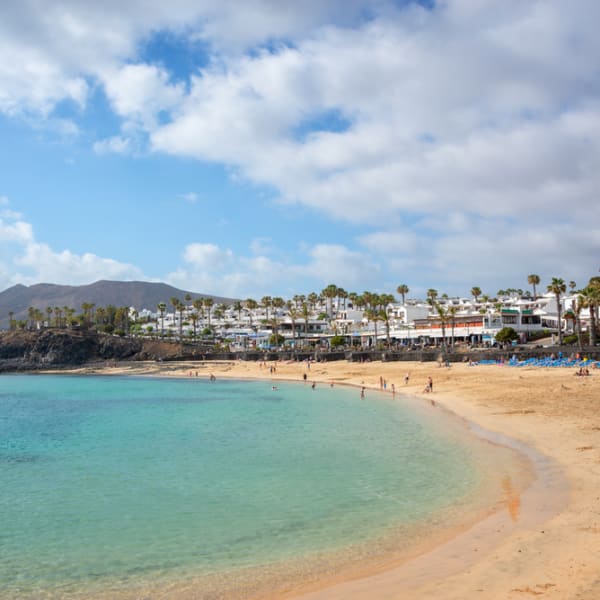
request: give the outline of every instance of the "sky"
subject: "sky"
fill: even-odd
[[[527,275],[539,274],[542,289],[556,276],[583,286],[600,268],[600,4],[595,0],[304,0],[118,0],[4,0],[0,5],[0,291],[19,283],[88,284],[100,279],[160,281],[194,292],[238,298],[306,294],[334,284],[348,291],[394,293],[400,283],[409,286],[409,297],[424,297],[427,289],[467,297],[474,285],[490,296],[503,288],[528,288]]]

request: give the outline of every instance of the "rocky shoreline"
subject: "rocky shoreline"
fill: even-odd
[[[251,350],[243,352],[216,351],[208,346],[136,337],[121,337],[92,331],[60,329],[45,329],[38,331],[10,331],[0,332],[0,372],[13,372],[34,371],[48,369],[64,369],[110,361],[127,362],[148,361],[166,362],[177,361],[232,360],[255,361],[302,361],[310,359],[316,362],[327,362],[343,360],[351,362],[386,362],[403,361],[418,362],[447,361],[451,363],[488,360],[507,360],[515,354],[519,360],[561,354],[566,356],[579,352],[575,347],[542,347],[522,346],[503,349],[491,348],[464,349],[444,352],[440,348],[385,350],[343,350],[331,351],[311,349],[276,351]],[[585,348],[582,354],[594,360],[600,360],[600,349]]]

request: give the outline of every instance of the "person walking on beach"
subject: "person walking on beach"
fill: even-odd
[[[432,378],[430,375],[428,378],[428,382],[427,386],[428,392],[432,392],[433,390],[433,383]]]
[[[409,373],[406,373],[405,377],[404,378],[404,382],[406,386],[409,382],[410,377]]]

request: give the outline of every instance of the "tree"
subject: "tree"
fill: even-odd
[[[405,304],[405,298],[406,294],[410,291],[408,286],[405,284],[400,284],[397,288],[397,293],[400,294],[402,300],[402,304]]]
[[[445,350],[446,347],[446,325],[448,321],[448,314],[446,310],[442,304],[435,302],[433,306],[434,306],[439,318],[442,331],[442,345]]]
[[[86,328],[90,326],[93,321],[94,312],[95,304],[93,303],[82,303],[81,308],[83,312],[83,323]]]
[[[308,323],[310,314],[310,310],[309,305],[307,302],[303,302],[301,308],[301,312],[302,316],[304,319],[304,330],[305,338],[308,337]]]
[[[197,335],[197,327],[199,316],[198,312],[193,310],[190,314],[190,320],[192,321],[193,329],[193,338],[195,339]]]
[[[194,327],[196,328],[198,321],[202,318],[203,320],[204,315],[203,302],[202,298],[197,298],[193,300],[192,305],[194,309],[194,313],[192,313],[196,315],[196,319],[194,322]],[[196,329],[194,328],[194,335],[196,335]]]
[[[386,338],[387,346],[389,349],[391,345],[390,338],[390,315],[388,311],[387,306],[395,302],[395,297],[391,294],[382,294],[380,297],[380,302],[382,307],[380,310],[380,319],[384,322],[386,330]]]
[[[242,324],[241,323],[241,314],[243,306],[241,301],[237,300],[239,301],[234,302],[233,307],[236,312],[237,312],[238,318],[238,325]]]
[[[573,304],[573,311],[575,319],[575,329],[576,331],[579,350],[581,351],[583,347],[582,341],[581,320],[581,312],[585,305],[585,301],[580,293],[574,301]]]
[[[438,295],[438,291],[435,289],[431,288],[427,290],[427,298],[430,305],[433,306],[434,303]]]
[[[458,312],[458,307],[453,305],[447,308],[447,313],[450,321],[451,327],[451,348],[454,348],[455,340],[455,334],[456,316]]]
[[[327,301],[327,314],[332,317],[333,314],[333,300],[338,294],[338,287],[334,284],[330,284],[322,290],[321,294]]]
[[[474,298],[476,304],[478,301],[479,296],[481,296],[482,292],[480,288],[475,286],[471,290],[471,294]]]
[[[253,325],[253,312],[258,306],[258,302],[251,298],[247,298],[244,302],[245,307],[249,315],[250,325],[251,329]]]
[[[212,308],[214,304],[214,299],[210,297],[205,297],[203,300],[204,307],[206,308],[208,319],[208,327],[210,330],[211,326],[211,314]]]
[[[597,312],[600,305],[600,278],[591,278],[587,287],[580,291],[580,296],[583,307],[588,309],[590,317],[589,332],[589,342],[591,346],[596,346],[597,330]]]
[[[300,313],[291,301],[289,303],[288,311],[292,326],[292,339],[295,340],[296,336],[296,322],[298,317]]]
[[[266,309],[265,310],[265,320],[268,321],[269,319],[269,309],[272,305],[272,297],[270,296],[264,296],[261,300],[261,306]]]
[[[498,331],[495,337],[496,341],[500,343],[509,343],[519,339],[519,336],[515,329],[511,327],[504,327]]]
[[[166,309],[166,303],[162,302],[159,302],[157,306],[160,315],[161,321],[161,338],[164,337],[164,317]]]
[[[540,276],[536,274],[531,274],[527,276],[527,281],[529,285],[532,285],[533,289],[533,301],[537,300],[536,287],[540,282]]]
[[[555,295],[557,306],[557,315],[558,337],[559,345],[562,345],[563,338],[562,325],[562,316],[561,295],[566,292],[566,285],[563,279],[559,278],[553,277],[550,284],[547,287],[547,291],[552,293]]]

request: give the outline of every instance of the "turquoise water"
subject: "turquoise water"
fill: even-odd
[[[372,393],[363,401],[356,390],[279,383],[277,391],[265,382],[148,379],[138,377],[0,376],[0,591],[15,597],[104,589],[107,585],[121,587],[151,581],[170,581],[293,559],[317,552],[328,552],[378,536],[403,523],[417,523],[469,494],[480,481],[472,446],[430,427],[424,417],[386,396]]]

